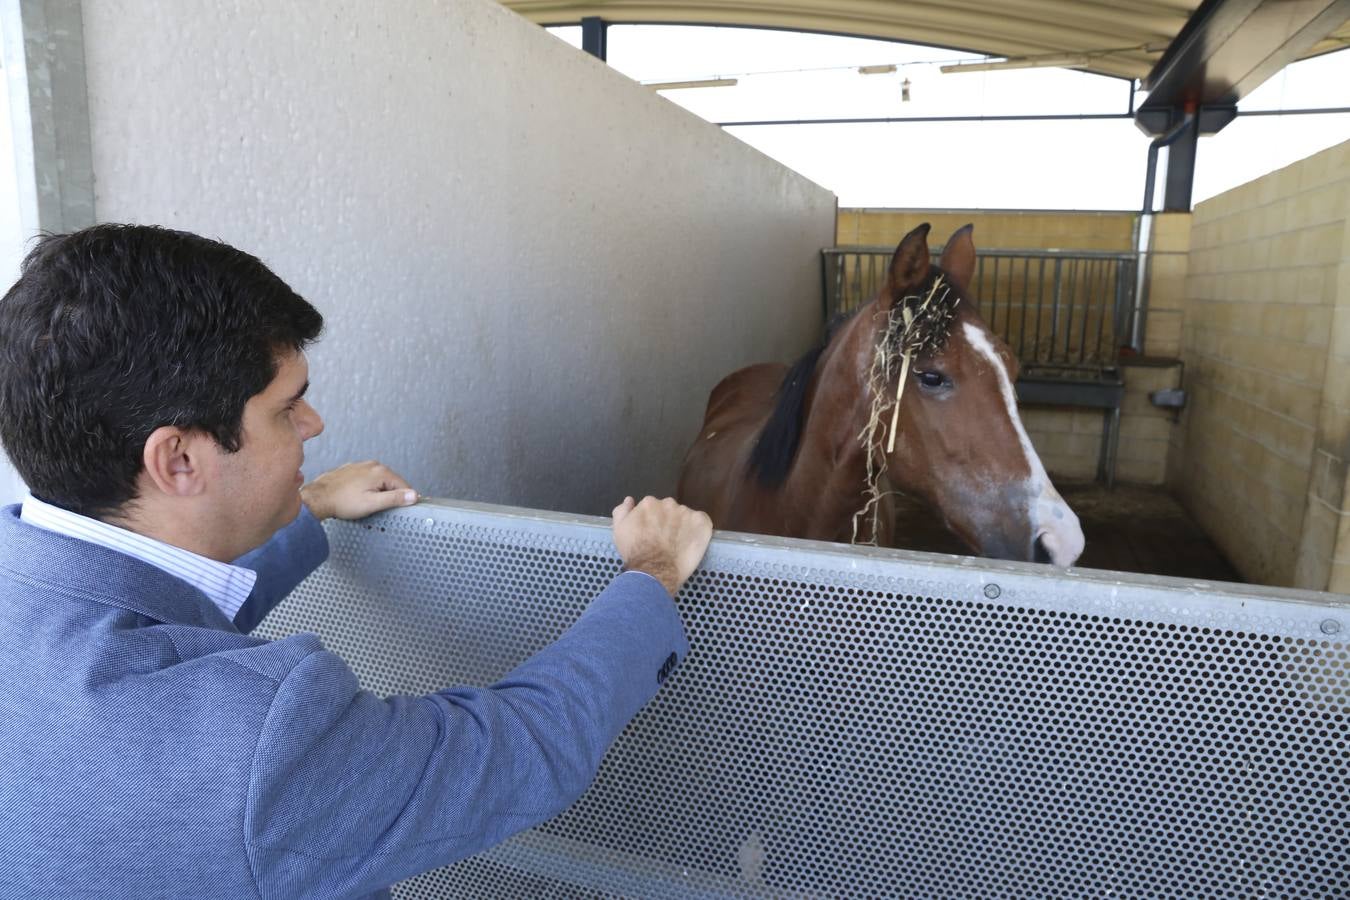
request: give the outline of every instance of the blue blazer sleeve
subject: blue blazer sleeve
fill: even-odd
[[[274,607],[302,581],[328,558],[329,548],[326,531],[303,503],[300,512],[294,521],[280,530],[262,546],[235,560],[233,564],[256,571],[258,576],[252,591],[235,615],[234,623],[240,632],[250,633]]]
[[[489,688],[452,688],[424,696],[383,699],[359,689],[355,676],[339,658],[324,649],[307,654],[280,684],[265,721],[253,762],[244,824],[249,857],[261,897],[360,895],[470,855],[561,813],[588,788],[610,743],[648,700],[688,647],[678,613],[665,588],[644,573],[625,573],[617,577],[565,634]]]

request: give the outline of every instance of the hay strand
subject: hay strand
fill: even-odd
[[[876,545],[881,501],[891,492],[881,492],[880,481],[885,471],[888,458],[894,451],[898,427],[898,414],[912,363],[921,353],[940,353],[949,336],[959,298],[953,297],[943,275],[938,275],[925,296],[912,295],[901,298],[888,313],[887,323],[874,349],[867,382],[872,397],[869,418],[857,437],[865,453],[866,475],[863,506],[853,515],[851,544]],[[888,409],[891,413],[885,452],[881,452],[882,417]],[[890,400],[889,384],[893,377],[897,378],[894,399]],[[858,539],[862,525],[871,526],[865,540]]]

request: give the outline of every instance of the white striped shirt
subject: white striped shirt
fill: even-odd
[[[74,513],[29,496],[24,499],[21,512],[21,521],[53,532],[102,546],[138,559],[186,582],[204,593],[231,621],[251,592],[257,578],[256,571],[217,561],[110,524]]]

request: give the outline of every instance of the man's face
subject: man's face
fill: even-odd
[[[249,399],[245,405],[240,449],[234,453],[219,452],[221,478],[217,482],[217,506],[221,513],[221,526],[229,531],[231,542],[241,554],[262,544],[299,514],[301,502],[299,490],[304,478],[299,471],[304,459],[303,442],[323,431],[323,419],[303,397],[308,385],[308,362],[303,352],[290,352],[279,358],[277,375],[263,391]]]

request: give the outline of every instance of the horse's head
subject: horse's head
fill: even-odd
[[[949,528],[981,556],[1071,565],[1083,551],[1084,538],[1078,519],[1053,486],[1020,421],[1014,390],[1019,365],[1005,342],[989,330],[966,295],[976,264],[970,224],[954,233],[936,266],[932,265],[927,244],[927,223],[910,232],[900,243],[891,262],[887,282],[876,302],[882,337],[874,388],[889,391],[892,405],[898,391],[902,398],[893,442],[890,438],[892,410],[881,412],[884,435],[873,452],[885,453],[886,475],[895,487],[924,498],[940,512]]]

